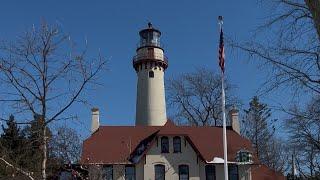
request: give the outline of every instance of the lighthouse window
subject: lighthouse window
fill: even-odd
[[[149,76],[150,78],[154,78],[154,72],[153,71],[149,71]]]

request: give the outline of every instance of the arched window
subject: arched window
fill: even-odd
[[[179,180],[189,180],[189,169],[188,165],[179,165]]]
[[[216,176],[215,178],[215,166],[213,165],[207,165],[205,166],[206,180],[215,180]]]
[[[160,164],[156,165],[155,166],[155,180],[165,180],[165,166]]]
[[[178,153],[181,152],[181,138],[178,136],[177,136],[173,138],[173,145],[174,153]]]
[[[169,141],[168,137],[165,137],[165,136],[161,138],[161,152],[164,153],[169,153]]]
[[[154,78],[154,72],[153,71],[149,71],[149,76],[150,78]]]

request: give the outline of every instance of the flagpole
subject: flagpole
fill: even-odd
[[[222,83],[221,82],[222,86],[222,105],[223,121],[223,141],[224,157],[224,172],[225,180],[228,180],[228,173],[227,156],[227,145],[226,128],[226,122],[225,105],[225,99],[224,82],[224,74],[223,71],[221,77],[223,78],[221,79]]]
[[[226,122],[225,105],[225,96],[224,79],[224,70],[221,70],[221,79],[222,97],[222,108],[223,126],[223,141],[224,159],[224,180],[228,180],[228,174],[227,153],[227,145],[226,128]],[[222,31],[222,27],[223,21],[222,16],[219,16],[219,24],[220,34]]]

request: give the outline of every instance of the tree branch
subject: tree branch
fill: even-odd
[[[20,173],[24,175],[30,179],[30,180],[34,180],[34,179],[31,175],[32,173],[25,171],[17,167],[16,167],[7,161],[3,158],[0,158],[0,160],[6,164],[8,166],[14,169]]]

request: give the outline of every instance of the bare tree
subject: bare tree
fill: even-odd
[[[313,98],[305,108],[302,108],[296,105],[290,109],[285,111],[291,116],[286,120],[286,126],[288,131],[290,135],[290,141],[296,152],[296,156],[297,162],[299,166],[299,173],[305,177],[315,177],[320,174],[320,112],[320,98]]]
[[[267,152],[265,160],[266,160],[266,165],[276,171],[281,172],[283,173],[287,171],[289,167],[288,164],[289,163],[288,158],[289,158],[291,154],[288,151],[288,147],[285,140],[278,138],[275,136],[274,135],[268,143],[267,149],[266,152]]]
[[[169,105],[178,108],[174,115],[179,119],[177,120],[188,121],[181,123],[186,123],[190,125],[201,126],[212,125],[216,126],[221,124],[221,80],[220,76],[207,69],[202,68],[193,73],[189,73],[183,74],[178,77],[169,79],[166,83],[167,88]],[[230,92],[233,88],[230,84],[226,83],[226,107],[228,108],[231,106],[240,104],[238,99],[234,96],[232,96]]]
[[[244,43],[238,43],[229,41],[230,45],[244,51],[250,55],[253,60],[261,60],[258,61],[269,74],[269,78],[265,81],[263,93],[267,93],[272,90],[276,90],[280,88],[291,89],[296,94],[308,92],[320,94],[320,38],[317,38],[317,30],[320,26],[318,22],[319,16],[320,13],[316,13],[320,6],[313,7],[318,3],[319,5],[319,0],[306,0],[307,4],[306,4],[301,0],[275,0],[276,4],[270,17],[259,29],[257,36],[270,37],[272,38],[254,39]]]
[[[292,140],[301,142],[301,141],[306,143],[311,144],[317,149],[320,151],[320,98],[315,98],[309,103],[305,109],[303,109],[296,105],[292,107],[289,111],[285,111],[290,115],[290,117],[286,122],[286,124],[291,135],[292,139]]]
[[[305,179],[310,179],[314,178],[319,177],[320,173],[320,157],[319,150],[317,149],[313,146],[307,143],[303,143],[295,142],[296,143],[291,142],[291,144],[294,148],[295,152],[294,157],[293,157],[296,163],[296,168],[300,177],[302,177]]]
[[[46,167],[47,169],[47,145],[48,147],[47,126],[52,122],[63,119],[69,119],[70,117],[63,116],[66,111],[74,104],[80,102],[85,102],[83,98],[83,94],[90,86],[95,85],[99,73],[105,67],[106,61],[99,53],[98,58],[93,58],[87,57],[86,47],[82,50],[77,50],[69,35],[64,33],[58,26],[51,26],[46,23],[42,23],[39,29],[34,28],[17,37],[16,41],[12,42],[2,42],[0,48],[0,71],[1,89],[0,100],[5,104],[16,110],[17,113],[21,113],[26,117],[30,117],[30,119],[25,120],[24,123],[28,123],[32,121],[33,117],[40,117],[43,123],[40,129],[41,135],[41,148],[42,152],[41,175],[43,180],[47,178]]]
[[[272,8],[272,13],[258,30],[256,35],[263,38],[249,40],[248,42],[240,43],[230,41],[230,45],[239,49],[248,54],[252,60],[258,62],[269,75],[262,87],[262,93],[265,94],[278,90],[284,90],[294,98],[298,98],[302,96],[304,100],[309,99],[313,99],[306,108],[302,107],[305,101],[298,101],[299,103],[292,107],[281,107],[280,110],[287,113],[289,117],[285,122],[285,126],[288,130],[290,146],[291,151],[296,150],[297,162],[301,174],[311,174],[304,171],[310,168],[314,163],[318,161],[319,151],[319,113],[315,110],[320,107],[316,104],[320,92],[320,0],[274,0]],[[306,167],[307,163],[311,166]]]
[[[308,9],[312,15],[313,21],[314,21],[314,25],[317,30],[318,36],[320,41],[320,0],[304,0],[306,5],[307,5]]]
[[[81,142],[77,133],[75,130],[67,127],[59,127],[54,134],[51,141],[50,142],[50,146],[49,144],[51,155],[60,160],[64,163],[76,163],[79,161],[81,150]]]

